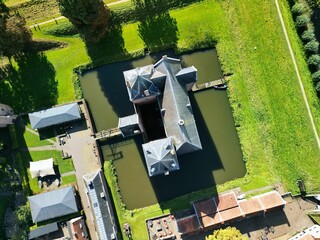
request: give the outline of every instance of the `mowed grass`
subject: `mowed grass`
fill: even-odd
[[[282,181],[287,191],[298,192],[296,180],[300,178],[305,180],[308,192],[319,190],[320,175],[318,173],[320,155],[311,126],[298,82],[273,0],[253,0],[243,1],[239,0],[229,1],[207,0],[184,8],[170,11],[171,17],[176,19],[179,32],[178,48],[187,49],[200,42],[212,37],[218,41],[216,46],[224,73],[233,73],[228,82],[228,93],[247,168],[247,173],[245,177],[218,186],[219,191],[241,186],[245,191]],[[59,93],[58,101],[63,102],[73,99],[73,90],[70,91],[72,68],[90,61],[82,41],[77,37],[60,37],[48,36],[39,31],[35,32],[33,37],[64,41],[70,44],[66,48],[46,52],[47,58],[55,67]],[[184,202],[180,199],[164,204],[159,204],[122,215],[118,211],[120,224],[127,220],[133,227],[133,238],[138,239],[146,239],[145,219],[154,216],[188,207],[190,202],[196,196],[186,196]],[[311,80],[300,44],[295,32],[289,10],[285,0],[280,2],[295,53],[318,129],[320,129],[319,112],[320,107],[312,87]],[[143,47],[143,42],[139,37],[137,23],[122,26],[122,35],[125,45],[125,49],[129,52],[138,50]],[[200,196],[210,194],[210,189],[194,194]]]

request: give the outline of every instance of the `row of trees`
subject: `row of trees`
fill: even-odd
[[[293,5],[291,10],[293,15],[298,32],[302,40],[304,46],[304,50],[307,57],[307,61],[310,70],[312,74],[312,77],[316,91],[317,91],[318,95],[320,94],[320,62],[319,47],[319,43],[316,39],[313,25],[310,19],[309,14],[311,12],[307,5],[298,2]]]

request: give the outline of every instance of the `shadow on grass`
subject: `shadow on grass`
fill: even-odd
[[[44,53],[28,53],[15,58],[18,67],[10,67],[6,81],[0,81],[0,102],[4,102],[8,104],[18,113],[31,111],[48,107],[56,104],[58,96],[57,83],[55,76],[55,70],[52,64],[47,59]]]
[[[148,18],[140,22],[138,27],[139,35],[144,42],[146,47],[147,48],[152,51],[158,51],[163,49],[174,48],[176,45],[179,38],[178,35],[178,29],[176,20],[170,16],[169,12],[165,12],[152,17]]]
[[[102,40],[97,43],[85,42],[88,55],[91,59],[93,66],[97,66],[107,62],[113,62],[125,59],[128,54],[127,50],[125,48],[125,44],[124,40],[122,36],[122,26],[116,22],[118,21],[115,15],[111,13],[111,20],[110,27],[106,35]]]

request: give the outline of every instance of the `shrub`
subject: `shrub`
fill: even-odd
[[[310,56],[307,61],[309,65],[311,65],[315,66],[319,64],[320,64],[320,56],[318,54],[314,54]]]
[[[316,71],[316,72],[312,74],[312,78],[315,83],[320,82],[320,70]]]
[[[310,41],[315,39],[315,37],[314,30],[312,29],[307,29],[309,30],[305,30],[302,35],[302,37],[301,35],[302,40],[306,41]]]
[[[309,42],[305,44],[304,49],[306,52],[313,53],[317,53],[318,51],[319,44],[316,40],[313,40],[309,41]]]
[[[316,91],[320,93],[320,82],[318,82],[315,86]]]
[[[314,40],[310,40],[312,41],[307,42],[305,46],[304,44],[304,50],[311,53],[317,53],[318,51],[319,45],[318,41]]]
[[[305,8],[304,4],[300,3],[296,3],[296,5],[295,3],[291,10],[293,14],[298,15],[300,15],[304,12]]]
[[[307,25],[310,21],[310,19],[307,15],[303,14],[305,15],[301,15],[296,18],[296,22],[295,22],[297,27],[303,27],[307,26]]]

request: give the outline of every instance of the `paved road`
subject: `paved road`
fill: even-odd
[[[303,97],[308,113],[311,123],[316,139],[318,146],[319,150],[320,148],[320,141],[319,137],[314,121],[310,108],[305,91],[301,78],[300,74],[296,61],[291,45],[287,32],[286,28],[281,12],[279,5],[278,0],[275,0],[276,5],[278,13],[281,23],[284,33],[286,40],[290,53],[298,79],[301,90]]]

